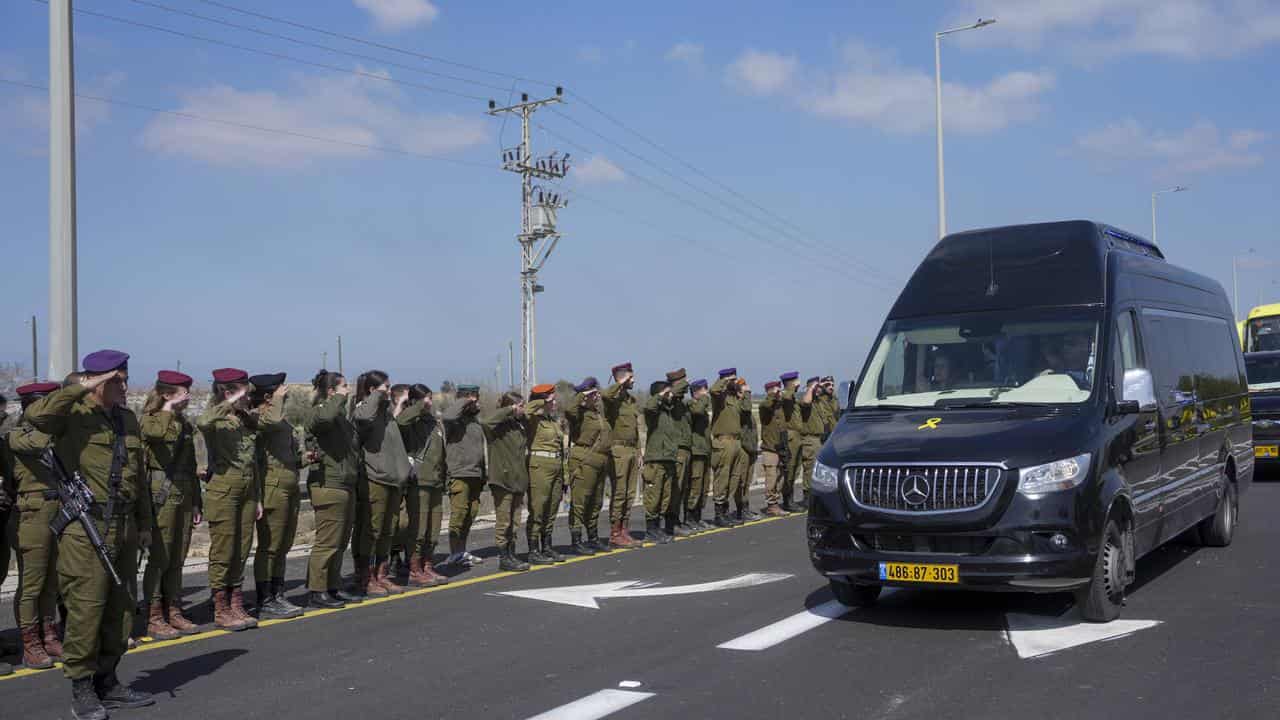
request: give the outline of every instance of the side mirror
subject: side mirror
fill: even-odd
[[[1155,396],[1153,379],[1149,370],[1139,368],[1125,371],[1122,386],[1121,396],[1117,403],[1117,410],[1123,414],[1130,414],[1154,411],[1157,407]]]

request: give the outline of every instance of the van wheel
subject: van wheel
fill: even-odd
[[[1238,500],[1236,484],[1228,476],[1225,489],[1216,512],[1211,516],[1201,521],[1198,527],[1201,540],[1205,546],[1214,547],[1225,547],[1230,545],[1233,539],[1238,517]]]
[[[1103,538],[1102,546],[1099,550],[1090,584],[1078,593],[1077,599],[1083,618],[1090,622],[1110,622],[1119,616],[1125,600],[1126,565],[1124,533],[1129,531],[1123,530],[1114,519],[1108,521]]]
[[[829,583],[832,591],[838,601],[842,604],[849,607],[867,607],[874,605],[880,594],[882,588],[877,585],[857,585],[832,579]]]

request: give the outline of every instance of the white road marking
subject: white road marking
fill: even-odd
[[[654,693],[609,689],[605,689],[532,717],[528,720],[597,720],[654,696]]]
[[[626,688],[636,688],[642,686],[642,682],[629,680],[627,681],[622,681],[619,683],[619,687]]]
[[[1011,613],[1006,614],[1007,637],[1021,659],[1037,658],[1080,645],[1119,638],[1159,625],[1162,621],[1150,620],[1115,620],[1108,623],[1089,623],[1082,620],[1075,608],[1058,617]]]
[[[832,600],[719,645],[721,649],[756,651],[764,650],[770,648],[849,613],[853,610],[835,600]]]
[[[607,598],[627,598],[681,595],[732,589],[746,588],[792,578],[792,574],[770,573],[749,573],[724,580],[682,586],[654,587],[652,583],[643,583],[636,581],[625,581],[586,585],[499,592],[494,594],[532,599],[599,610],[598,599]]]

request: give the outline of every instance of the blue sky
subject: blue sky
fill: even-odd
[[[270,3],[269,14],[484,69],[486,73],[320,35],[195,0],[77,0],[78,8],[362,73],[306,66],[84,14],[76,15],[77,92],[156,108],[340,141],[323,142],[82,100],[79,107],[80,350],[112,345],[133,353],[135,377],[181,362],[195,376],[226,365],[309,376],[342,333],[347,371],[381,367],[400,380],[483,379],[519,332],[518,177],[498,170],[500,148],[518,143],[518,126],[484,115],[485,98],[551,90],[510,76],[564,84],[567,103],[535,115],[535,153],[558,149],[574,155],[560,245],[543,272],[538,318],[540,380],[605,374],[613,362],[633,360],[643,381],[681,364],[699,376],[735,364],[758,386],[783,369],[855,375],[897,289],[936,239],[932,32],[994,15],[996,25],[945,39],[943,60],[949,229],[1089,217],[1150,234],[1150,192],[1179,183],[1192,190],[1160,197],[1159,242],[1171,260],[1217,278],[1230,292],[1232,256],[1259,251],[1241,263],[1241,305],[1280,298],[1275,269],[1252,259],[1277,252],[1276,151],[1280,103],[1265,84],[1280,64],[1280,3],[1245,0],[1027,0],[964,0],[948,3],[598,3],[450,2],[446,0],[326,0]],[[0,206],[5,274],[0,305],[0,361],[27,359],[26,317],[47,311],[47,100],[44,92],[0,82]],[[47,82],[47,6],[28,0],[0,5],[0,80],[43,85]],[[156,4],[370,56],[340,55],[166,11]]]

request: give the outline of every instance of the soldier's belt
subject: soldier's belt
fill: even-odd
[[[726,433],[724,434],[720,434],[714,435],[714,438],[719,439],[724,439],[739,440],[740,436],[736,434],[730,434]]]
[[[134,507],[134,502],[118,501],[114,505],[113,511],[116,518],[127,517],[131,517]],[[90,508],[89,514],[96,519],[101,520],[107,520],[106,513],[106,504],[94,502]]]
[[[560,453],[545,451],[531,451],[529,455],[536,457],[554,459],[559,459],[562,457]]]
[[[622,440],[615,440],[610,444],[614,447],[618,447],[618,446],[630,448],[638,448],[638,441]]]

